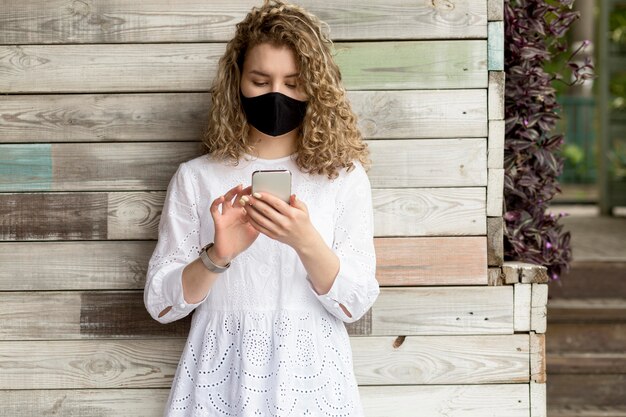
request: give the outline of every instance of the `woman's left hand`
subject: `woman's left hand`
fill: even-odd
[[[295,195],[290,195],[290,204],[269,193],[264,192],[242,197],[245,201],[241,201],[245,208],[251,225],[260,232],[271,238],[286,244],[298,251],[310,242],[317,232],[310,220],[307,205],[301,200],[297,199]]]

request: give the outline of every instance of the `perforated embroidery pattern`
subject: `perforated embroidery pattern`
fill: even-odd
[[[277,310],[273,311],[213,311],[211,316],[193,320],[203,322],[205,327],[212,328],[211,323],[224,323],[217,331],[203,332],[201,325],[193,326],[175,376],[167,411],[169,416],[205,415],[210,416],[298,416],[302,415],[321,416],[361,416],[358,390],[352,370],[353,364],[347,334],[339,321],[322,316],[313,316],[309,311]],[[207,357],[214,359],[206,362],[197,359]],[[224,331],[224,335],[219,341],[217,335]],[[228,339],[225,334],[234,336]]]
[[[306,271],[292,248],[260,234],[258,241],[235,259],[230,268],[213,287],[211,297],[195,311],[189,335],[175,374],[164,417],[215,416],[247,417],[254,416],[327,416],[364,417],[353,370],[351,345],[344,324],[318,301],[311,291]],[[173,267],[184,265],[196,257],[202,235],[211,237],[209,206],[212,199],[239,183],[248,184],[252,170],[288,168],[294,173],[292,193],[307,204],[314,226],[345,263],[348,274],[340,296],[358,312],[368,307],[378,293],[372,266],[375,256],[363,242],[369,240],[366,211],[358,201],[347,201],[339,196],[347,178],[344,173],[338,180],[330,181],[325,177],[300,173],[289,161],[269,167],[266,163],[253,161],[235,168],[222,166],[206,156],[186,163],[172,183],[171,195],[164,204],[164,211],[176,227],[159,227],[159,243],[151,260],[149,270],[153,278],[151,303],[163,302],[159,278]],[[350,195],[361,199],[368,190],[355,188]]]

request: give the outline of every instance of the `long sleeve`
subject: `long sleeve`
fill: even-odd
[[[357,321],[371,308],[378,296],[380,291],[379,285],[375,275],[376,271],[376,257],[374,248],[373,233],[374,226],[372,197],[369,179],[362,165],[355,160],[355,168],[344,175],[335,203],[335,219],[334,236],[332,249],[339,259],[340,263],[339,271],[328,293],[320,295],[315,290],[308,276],[310,289],[329,312],[343,321],[349,323]],[[350,313],[352,317],[347,316],[339,304],[343,304]]]
[[[185,163],[181,163],[169,183],[158,227],[158,241],[149,262],[144,292],[144,303],[147,310],[154,319],[165,324],[183,318],[206,300],[210,292],[199,302],[194,304],[186,302],[183,295],[182,272],[186,265],[199,256],[200,246],[199,234],[200,225],[193,185]],[[163,317],[157,317],[167,306],[173,306]]]

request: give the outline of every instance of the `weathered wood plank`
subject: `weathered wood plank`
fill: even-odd
[[[550,280],[547,273],[547,267],[543,265],[536,264],[523,262],[518,262],[520,269],[520,282],[525,283],[540,284],[544,284],[549,282]]]
[[[389,141],[385,140],[369,141],[368,144],[372,152],[372,167],[368,173],[372,187],[417,187],[440,186],[487,186],[486,140],[480,139],[466,139],[443,139],[401,140]]]
[[[143,289],[149,260],[156,244],[156,241],[101,241],[73,242],[0,242],[0,291],[61,290],[92,290]],[[42,268],[40,260],[32,254],[45,254],[45,268]]]
[[[488,24],[488,71],[504,71],[504,21],[490,21]]]
[[[0,145],[0,163],[7,169],[0,177],[0,191],[33,191],[38,190],[57,191],[108,190],[164,190],[179,164],[202,154],[201,142],[178,142],[156,143],[145,143],[118,143],[30,145]]]
[[[372,334],[402,335],[415,334],[429,334],[433,331],[437,334],[513,334],[513,290],[511,286],[487,286],[483,287],[448,287],[412,288],[383,288],[385,295],[379,298],[372,308]]]
[[[199,141],[205,127],[211,99],[210,93],[184,93],[106,94],[78,94],[14,95],[0,96],[0,142],[47,142],[153,141]],[[348,91],[348,98],[358,118],[359,127],[366,139],[401,139],[449,137],[487,137],[487,123],[486,94],[484,89],[469,90],[406,90],[384,91]]]
[[[210,107],[211,97],[209,93],[189,93],[106,94],[77,94],[11,95],[0,96],[0,142],[47,142],[154,141],[184,141],[199,140],[202,136],[205,120]]]
[[[0,79],[0,91],[7,93],[67,93],[106,92],[207,91],[217,70],[217,63],[226,48],[224,43],[149,44],[99,44],[97,48],[90,45],[36,45],[0,46],[0,56],[7,68]],[[351,90],[371,90],[459,88],[487,87],[487,46],[485,41],[477,40],[454,41],[442,40],[438,41],[396,41],[339,43],[335,44],[335,59],[340,67],[344,86]]]
[[[502,410],[506,410],[506,417],[528,417],[530,404],[529,384],[513,384],[461,385],[359,386],[359,393],[362,399],[365,413],[369,417],[389,417],[389,410],[393,410],[393,417],[415,417],[415,408],[418,403],[421,414],[436,417],[462,415],[466,417],[483,417],[487,415],[501,415]],[[58,390],[0,390],[0,401],[11,417],[31,417],[37,415],[47,415],[53,412],[63,416],[100,417],[117,417],[123,415],[131,415],[135,417],[161,417],[170,388],[149,388],[144,389]]]
[[[81,337],[138,337],[136,335],[159,336],[164,326],[150,317],[144,305],[142,292],[127,292],[99,291],[97,292],[80,292],[80,325],[79,329]],[[183,336],[189,333],[189,322],[185,320],[178,320],[168,324],[167,334],[173,336]],[[360,320],[367,321],[366,317]],[[63,293],[58,293],[62,297]]]
[[[547,275],[547,267],[533,263],[518,261],[505,261],[503,264],[503,270],[506,276],[506,283],[515,283],[519,282],[528,284],[535,283],[548,283],[549,279]]]
[[[348,91],[348,97],[358,116],[359,128],[367,139],[420,138],[434,138],[449,137],[453,138],[486,137],[488,133],[487,112],[485,106],[487,95],[485,89],[469,89],[467,90],[432,90]]]
[[[548,285],[546,284],[532,283],[532,289],[530,319],[530,329],[538,333],[545,333],[547,325],[547,313],[548,291]]]
[[[455,188],[385,189],[378,189],[373,191],[374,219],[376,235],[395,236],[454,235],[486,235],[486,213],[485,188],[471,187],[465,188]]]
[[[496,266],[497,267],[489,267],[488,270],[488,285],[491,286],[499,286],[504,285],[504,279],[501,268]]]
[[[91,290],[143,289],[149,259],[155,246],[156,241],[100,241],[70,242],[0,242],[0,291]],[[377,278],[381,286],[460,285],[485,285],[487,278],[485,236],[463,236],[456,237],[374,238],[377,260]],[[46,253],[46,268],[41,268],[41,263],[32,253]],[[457,262],[450,262],[449,253],[458,253]]]
[[[17,342],[0,342],[1,357],[0,362],[0,388],[5,389],[114,388],[150,388],[167,386],[175,372],[185,341],[182,337],[168,340],[132,340],[120,341],[106,340]]]
[[[156,239],[160,213],[165,195],[164,191],[152,192],[140,192],[22,193],[0,193],[0,240],[119,240]],[[444,188],[398,189],[372,189],[375,224],[375,237],[449,235],[453,236],[474,235],[486,235],[485,187],[469,187],[457,188]]]
[[[364,411],[368,417],[389,417],[391,409],[394,416],[408,416],[423,415],[437,417],[442,417],[454,415],[466,417],[483,417],[487,415],[502,415],[504,409],[507,417],[528,417],[529,401],[529,384],[509,384],[508,386],[502,385],[449,385],[427,386],[388,386],[389,390],[383,390],[381,386],[369,391],[362,390],[362,399]]]
[[[107,205],[108,211],[107,221],[108,233],[106,239],[113,239],[111,240],[124,239],[130,240],[139,239],[158,239],[158,226],[165,196],[165,192],[147,192],[145,193],[108,193]]]
[[[148,340],[105,340],[10,342],[0,342],[0,389],[85,389],[127,387],[140,388],[156,388],[169,386],[185,344],[185,338]],[[516,383],[529,381],[529,337],[526,333],[521,335],[480,336],[402,336],[401,350],[394,346],[394,337],[350,337],[356,378],[359,385],[462,384]]]
[[[0,240],[37,240],[41,239],[58,240],[91,239],[107,239],[108,233],[107,193],[18,193],[14,194],[0,194]],[[164,195],[159,201],[162,207]]]
[[[398,89],[403,84],[405,89],[432,88],[487,88],[487,43],[481,40],[462,41],[396,42],[380,42],[336,43],[337,54],[335,58],[341,69],[346,87],[350,89]]]
[[[488,101],[488,116],[489,120],[500,120],[504,119],[504,103],[505,81],[505,71],[489,71]]]
[[[547,396],[546,383],[538,383],[531,381],[529,385],[530,387],[530,417],[547,417]]]
[[[8,184],[10,189],[13,187],[9,184],[15,184],[17,188],[21,188],[18,184],[28,184],[27,189],[34,191],[43,190],[49,190],[49,186],[53,178],[51,144],[43,144],[19,145],[12,144],[8,145],[0,145],[0,191],[4,191]]]
[[[489,131],[488,136],[488,168],[503,168],[504,160],[505,123],[504,120],[490,120],[488,124]]]
[[[546,353],[545,334],[538,334],[533,331],[529,331],[530,345],[530,381],[538,383],[545,383],[547,379],[546,374]]]
[[[126,389],[77,389],[59,390],[0,390],[0,402],[3,406],[3,412],[13,417],[52,416],[113,417],[131,415],[135,417],[162,417],[170,388],[152,389]]]
[[[486,238],[482,236],[464,236],[462,237],[422,237],[400,238],[375,238],[375,248],[377,256],[377,278],[381,286],[460,285],[487,285],[486,248]],[[458,261],[450,262],[449,253],[454,253]]]
[[[154,142],[132,143],[83,143],[0,145],[0,191],[72,191],[165,190],[178,165],[183,162],[206,153],[201,142]],[[372,154],[373,165],[368,173],[372,188],[401,187],[487,186],[486,141],[483,137],[458,139],[388,140],[368,141]]]
[[[504,185],[505,169],[500,169],[492,168],[488,170],[487,200],[487,216],[502,216],[504,199]]]
[[[44,339],[54,337],[63,337],[67,335],[80,335],[80,314],[81,306],[79,293],[67,292],[63,293],[33,292],[24,293],[16,292],[7,292],[0,294],[3,301],[0,305],[0,340],[15,340]]]
[[[0,340],[30,340],[100,338],[176,337],[187,334],[190,323],[191,314],[183,319],[164,325],[151,318],[145,309],[143,301],[143,291],[131,291],[63,292],[2,292],[3,301],[0,305]],[[359,322],[345,324],[351,335],[384,335],[513,334],[513,292],[510,286],[451,287],[413,287],[403,288],[383,287],[378,299],[370,311],[371,329],[359,327]],[[192,314],[198,314],[197,308]]]
[[[351,337],[351,343],[354,354],[354,368],[358,383],[365,385],[433,384],[521,382],[529,382],[529,368],[528,361],[530,354],[528,347],[529,334],[517,334],[515,335],[483,336],[400,336],[396,338],[374,337]]]
[[[111,3],[72,3],[69,7],[64,0],[26,0],[19,3],[10,3],[0,11],[0,44],[106,43],[187,42],[207,42],[228,41],[234,34],[235,24],[243,19],[253,6],[259,6],[259,2],[251,0],[198,2],[191,0],[179,0],[174,3],[167,0],[151,0],[138,3],[130,0],[122,0]],[[313,0],[302,0],[297,3],[306,8],[331,26],[330,37],[334,40],[462,38],[487,38],[487,15],[486,0],[454,2],[415,2],[409,3],[399,0],[373,0],[367,1],[347,0],[332,0],[321,3]]]
[[[487,217],[487,247],[488,265],[492,266],[500,266],[503,264],[504,252],[503,246],[504,236],[504,222],[502,217]]]
[[[520,270],[517,264],[517,262],[513,261],[504,261],[502,267],[504,278],[505,284],[515,284],[520,282]]]
[[[500,21],[504,19],[503,11],[504,7],[504,0],[488,0],[487,4],[487,8],[488,21]]]
[[[527,331],[531,330],[531,309],[532,291],[531,284],[516,283],[511,286],[514,288],[514,331]]]

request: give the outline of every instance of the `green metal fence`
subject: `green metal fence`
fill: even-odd
[[[559,179],[560,183],[573,184],[589,184],[597,182],[597,123],[595,117],[595,99],[591,97],[569,96],[558,96],[557,101],[562,107],[560,113],[561,119],[557,125],[556,131],[565,135],[565,139],[561,155],[565,158],[563,171]]]

